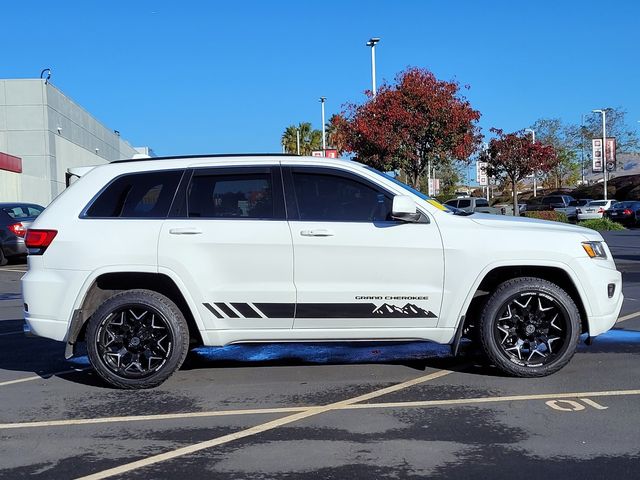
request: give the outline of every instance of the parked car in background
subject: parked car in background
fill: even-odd
[[[625,201],[614,203],[609,209],[604,212],[604,217],[629,226],[636,226],[640,225],[640,201]]]
[[[15,203],[0,203],[0,266],[6,265],[9,259],[19,257],[24,257],[28,254],[24,239],[27,228],[44,209],[44,207],[35,204]]]
[[[563,213],[567,216],[569,220],[577,220],[577,209],[584,206],[589,203],[592,199],[580,199],[578,200],[574,200],[570,202],[568,206],[564,207],[560,207],[554,208],[555,211]]]
[[[460,198],[452,199],[446,202],[445,205],[454,207],[458,209],[470,213],[478,212],[479,213],[502,214],[504,213],[498,208],[489,207],[489,203],[485,198],[475,197],[462,197]]]
[[[617,202],[614,198],[613,200],[592,200],[586,205],[577,209],[577,217],[578,221],[603,218],[604,212],[609,209],[612,205]]]

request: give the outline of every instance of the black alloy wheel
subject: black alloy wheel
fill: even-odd
[[[485,352],[492,362],[507,374],[524,377],[533,377],[549,375],[566,365],[575,352],[580,334],[580,314],[574,302],[566,292],[556,285],[546,280],[530,277],[521,277],[504,282],[496,289],[487,302],[481,318],[481,339]]]
[[[188,327],[182,313],[170,299],[150,290],[130,290],[115,295],[106,300],[91,317],[87,329],[87,348],[90,360],[97,373],[112,386],[131,389],[150,388],[158,385],[164,381],[180,367],[186,356],[189,345]]]

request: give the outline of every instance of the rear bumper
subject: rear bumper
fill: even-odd
[[[2,249],[6,257],[24,256],[27,255],[28,251],[24,242],[24,239],[20,238],[6,240],[2,245]]]

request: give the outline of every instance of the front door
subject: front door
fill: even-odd
[[[368,180],[357,175],[340,169],[295,166],[285,169],[287,205],[294,204],[297,208],[289,210],[294,252],[294,280],[297,292],[295,329],[385,328],[436,327],[442,299],[444,265],[441,238],[435,223],[407,223],[392,220],[390,216],[393,195]]]

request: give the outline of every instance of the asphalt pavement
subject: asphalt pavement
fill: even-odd
[[[19,279],[25,266],[12,264],[0,270],[0,478],[131,478],[284,479],[511,478],[525,476],[559,478],[638,478],[640,463],[640,377],[637,372],[640,349],[640,230],[605,234],[622,275],[625,301],[616,329],[596,339],[591,346],[582,345],[569,365],[554,375],[539,379],[507,378],[473,355],[451,358],[446,347],[424,343],[284,345],[280,344],[201,348],[191,353],[183,369],[158,388],[147,391],[120,391],[109,388],[90,370],[85,356],[64,361],[62,343],[23,336]]]

